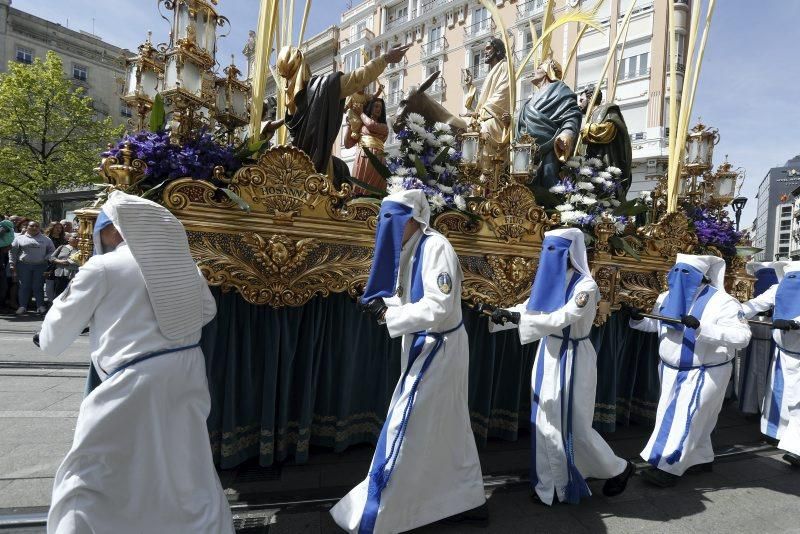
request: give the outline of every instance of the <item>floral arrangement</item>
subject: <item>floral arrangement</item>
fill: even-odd
[[[408,113],[404,128],[396,134],[401,147],[390,149],[386,152],[385,177],[387,181],[387,192],[391,194],[402,190],[417,189],[423,190],[431,206],[432,212],[437,213],[447,208],[462,210],[466,210],[466,197],[470,196],[471,185],[460,182],[457,165],[461,158],[451,127],[447,124],[438,122],[431,126],[426,126],[425,119],[417,113]]]
[[[728,257],[736,255],[736,246],[742,237],[742,233],[737,231],[733,223],[726,217],[719,217],[707,208],[703,207],[691,207],[686,209],[686,213],[692,224],[697,235],[699,244],[704,247],[716,247],[724,256]]]
[[[644,199],[623,203],[617,199],[620,187],[619,178],[621,170],[613,166],[605,167],[602,161],[596,158],[571,158],[565,165],[559,183],[549,189],[549,193],[553,194],[558,201],[555,210],[559,212],[562,224],[581,228],[590,233],[597,222],[602,218],[612,217],[616,222],[618,230],[620,233],[632,219],[632,215],[644,209],[645,205]]]
[[[101,156],[105,157],[115,157],[128,142],[137,159],[143,160],[147,165],[145,176],[138,186],[143,189],[152,188],[166,181],[186,177],[191,177],[196,179],[211,180],[215,166],[222,166],[229,176],[241,167],[242,163],[236,156],[234,146],[219,144],[210,133],[203,131],[182,145],[172,143],[168,131],[161,130],[157,132],[143,131],[127,135]]]

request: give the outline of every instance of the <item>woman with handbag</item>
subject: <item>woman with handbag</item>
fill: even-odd
[[[79,252],[78,247],[78,239],[76,234],[70,234],[67,243],[58,247],[50,257],[51,264],[54,268],[54,299],[58,297],[66,288],[71,280],[78,271],[78,265],[73,257]]]

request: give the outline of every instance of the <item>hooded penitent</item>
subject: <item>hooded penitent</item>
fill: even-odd
[[[569,228],[549,231],[545,233],[539,263],[527,307],[527,311],[535,311],[549,313],[561,308],[564,304],[564,295],[557,291],[553,291],[553,288],[563,287],[566,282],[567,272],[570,265],[579,273],[586,276],[591,276],[586,255],[586,251],[583,232],[576,228]]]
[[[723,259],[715,256],[702,256],[682,254],[678,254],[675,265],[671,270],[668,276],[669,290],[660,312],[667,317],[679,318],[690,313],[692,304],[697,295],[698,289],[704,284],[704,278],[708,278],[710,285],[717,288],[724,288],[725,263]],[[682,330],[684,325],[669,322],[664,325],[670,328]]]
[[[787,262],[783,268],[783,278],[778,285],[777,292],[775,298],[775,306],[773,316],[773,320],[783,319],[788,320],[795,320],[800,314],[800,261]]]
[[[95,253],[104,253],[100,239],[100,230],[110,224],[115,226],[125,241],[141,270],[160,330],[168,339],[179,339],[189,336],[202,328],[203,293],[196,266],[190,252],[187,236],[182,224],[164,207],[151,201],[114,190],[98,216],[94,229]]]
[[[388,196],[383,199],[378,217],[374,254],[369,277],[361,300],[366,303],[378,297],[389,297],[393,295],[396,289],[403,234],[407,224],[412,219],[418,222],[423,233],[430,234],[429,222],[430,216],[430,207],[422,190],[406,190]]]
[[[754,297],[759,296],[773,285],[779,283],[783,276],[783,269],[787,262],[776,261],[778,262],[749,262],[747,265],[747,271],[749,275],[755,276],[756,280],[754,287]]]

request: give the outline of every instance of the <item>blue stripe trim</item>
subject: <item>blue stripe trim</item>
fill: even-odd
[[[157,351],[145,354],[134,359],[116,368],[108,374],[106,380],[107,380],[126,369],[134,365],[153,358],[164,355],[188,350],[200,347],[199,343],[190,345]]]
[[[539,481],[538,473],[536,469],[537,447],[537,428],[536,423],[540,402],[541,388],[543,379],[544,355],[544,350],[546,346],[547,336],[540,341],[536,363],[533,388],[532,393],[530,422],[531,422],[531,459],[530,476],[531,486],[535,489]]]
[[[780,355],[782,348],[776,344],[776,350],[774,351],[773,376],[770,400],[770,404],[767,423],[766,435],[777,440],[781,416],[781,407],[784,390],[784,379]]]

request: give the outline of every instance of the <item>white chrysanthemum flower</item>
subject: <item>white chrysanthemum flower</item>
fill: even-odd
[[[571,168],[576,168],[576,169],[581,167],[581,162],[579,159],[575,158],[571,158],[566,162],[566,166],[570,167]]]
[[[440,165],[433,165],[431,168],[434,173],[440,174],[444,172],[445,172],[445,167],[444,167]]]
[[[432,179],[428,179],[430,180],[426,180],[426,185],[427,185],[434,188],[438,185],[436,181]]]
[[[561,205],[557,205],[555,209],[560,212],[568,212],[574,210],[574,206],[571,204],[563,204]]]
[[[594,167],[599,167],[603,166],[603,162],[599,159],[597,158],[591,158],[587,160],[587,164]]]
[[[611,204],[610,202],[606,200],[601,200],[603,201],[600,201],[601,206],[606,207],[606,208],[611,206]]]
[[[561,222],[564,224],[570,224],[574,222],[575,220],[575,211],[562,211],[560,214]]]
[[[649,191],[642,191],[639,193],[639,197],[643,200],[647,201],[651,200],[651,192]]]
[[[415,175],[417,174],[417,170],[415,166],[411,166],[413,167],[409,167],[408,170],[409,175]]]
[[[554,186],[552,186],[549,190],[550,192],[558,194],[562,194],[566,192],[566,187],[562,184],[558,184]]]
[[[437,122],[433,125],[435,130],[447,133],[451,132],[452,130],[450,125],[446,123],[441,122]]]
[[[573,213],[573,216],[577,219],[583,218],[587,216],[588,215],[587,212],[579,210],[575,210]]]
[[[456,152],[456,149],[454,148],[449,148],[448,150],[448,154],[449,156],[453,156]]]
[[[437,193],[428,197],[429,203],[431,204],[431,208],[433,212],[437,212],[442,210],[446,205],[446,199],[441,193]]]
[[[598,200],[592,197],[588,196],[584,196],[583,199],[583,204],[590,206],[597,204]]]
[[[579,174],[587,176],[591,176],[590,177],[594,175],[594,170],[589,167],[583,167],[581,168],[580,169]]]
[[[410,130],[418,136],[424,138],[427,133],[428,133],[423,126],[412,123],[408,123],[408,129]]]
[[[590,182],[578,182],[576,185],[577,188],[581,190],[588,191],[592,191],[595,189],[593,184]]]
[[[414,141],[410,143],[409,144],[409,148],[415,152],[421,152],[423,149],[423,143],[418,141]]]
[[[437,184],[438,189],[439,189],[444,193],[448,194],[452,194],[453,192],[453,188],[449,186],[439,183],[441,184]]]
[[[455,138],[454,136],[449,134],[444,134],[446,135],[439,135],[438,140],[444,145],[452,146],[455,142]]]
[[[460,195],[455,195],[454,198],[454,202],[456,206],[459,210],[466,210],[467,204],[466,205],[466,200]]]
[[[407,122],[419,125],[423,125],[425,122],[425,120],[423,116],[417,113],[413,112],[412,112],[407,115]]]
[[[388,184],[393,185],[402,185],[402,184],[404,180],[402,176],[398,175],[394,175],[390,177],[389,177],[387,181]]]
[[[403,167],[398,167],[396,170],[396,175],[399,176],[406,176],[409,174],[409,170],[407,168]]]
[[[607,171],[613,174],[618,176],[621,174],[621,170],[618,168],[613,166],[609,166],[607,169]]]
[[[611,199],[610,202],[612,206],[616,207],[620,206],[621,202],[615,199]]]
[[[400,151],[397,147],[391,147],[387,149],[386,149],[385,153],[387,158],[400,158],[402,155]]]
[[[603,185],[607,187],[611,187],[614,186],[614,182],[611,180],[604,180],[603,183]]]
[[[598,176],[604,179],[611,179],[612,177],[612,176],[609,172],[605,171],[601,171]]]
[[[627,224],[626,220],[622,217],[620,217],[616,219],[615,223],[615,227],[616,231],[620,233],[624,231],[627,225]]]

